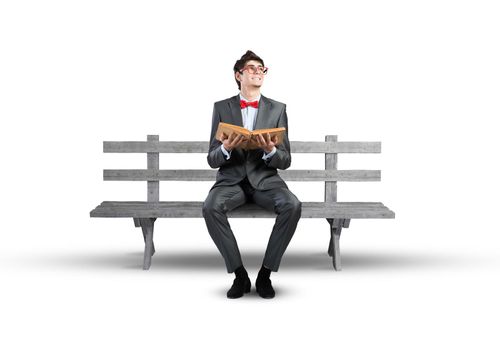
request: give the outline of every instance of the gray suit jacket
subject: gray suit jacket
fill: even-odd
[[[278,174],[277,169],[287,169],[291,163],[290,146],[288,136],[288,124],[285,104],[266,97],[261,94],[254,130],[267,128],[286,127],[286,132],[282,143],[276,146],[276,153],[265,162],[262,158],[265,152],[261,149],[249,150],[248,151],[237,148],[232,150],[230,158],[226,158],[219,146],[223,143],[215,138],[219,122],[224,122],[244,127],[243,126],[239,95],[220,101],[215,102],[213,111],[209,150],[207,160],[211,168],[219,168],[215,183],[212,187],[233,185],[238,183],[247,176],[251,186],[259,190],[265,190],[280,187],[289,188]]]

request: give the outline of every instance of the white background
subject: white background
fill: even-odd
[[[223,348],[334,347],[340,349],[415,349],[460,348],[498,349],[499,300],[498,207],[499,198],[497,161],[500,78],[499,11],[496,1],[310,1],[305,2],[165,1],[2,1],[0,7],[0,57],[1,175],[2,217],[0,251],[0,347],[4,349],[52,349]],[[301,219],[278,272],[271,275],[277,294],[273,300],[263,300],[254,293],[233,301],[224,296],[232,281],[202,219],[158,219],[155,229],[156,254],[150,271],[142,271],[142,235],[130,219],[91,219],[88,212],[103,200],[145,200],[145,183],[101,181],[103,168],[145,168],[145,155],[102,154],[102,141],[145,140],[147,134],[159,134],[161,140],[209,140],[213,102],[238,94],[232,71],[233,64],[248,48],[261,56],[269,69],[261,94],[287,104],[290,140],[321,141],[326,134],[339,135],[340,141],[382,141],[381,155],[339,155],[339,169],[382,169],[381,183],[339,183],[339,201],[380,201],[396,212],[396,220],[353,220],[340,239],[344,270],[334,273],[326,251],[330,228],[324,219]],[[269,219],[230,219],[253,285],[274,221]],[[161,200],[204,200],[212,183],[161,183]],[[185,156],[161,155],[160,168],[209,168],[204,153]],[[301,201],[323,201],[323,184],[289,182],[289,187]],[[325,156],[294,154],[291,169],[322,169]]]

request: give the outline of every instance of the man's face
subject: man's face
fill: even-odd
[[[242,87],[253,87],[260,88],[264,80],[264,73],[260,72],[258,67],[263,67],[259,61],[251,60],[246,62],[246,63],[242,70],[241,69],[242,73],[237,72],[235,73],[236,77],[240,82]]]

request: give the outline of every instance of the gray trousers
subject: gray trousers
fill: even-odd
[[[236,268],[242,265],[242,260],[236,240],[230,226],[226,213],[248,202],[252,202],[266,209],[278,214],[264,255],[263,264],[273,271],[278,271],[281,259],[296,229],[297,224],[301,216],[301,203],[293,193],[288,188],[277,188],[266,190],[257,190],[252,187],[246,177],[241,183],[230,186],[220,186],[211,189],[203,205],[203,215],[210,235],[225,261],[228,273],[234,272]]]

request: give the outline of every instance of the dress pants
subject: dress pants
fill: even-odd
[[[226,213],[248,202],[254,203],[263,208],[275,212],[277,216],[267,247],[264,257],[263,264],[273,271],[278,271],[281,259],[296,229],[297,224],[301,216],[301,203],[298,199],[288,188],[284,187],[265,190],[259,190],[253,189],[246,176],[239,184],[228,186],[219,186],[211,189],[203,205],[203,215],[210,235],[225,261],[228,273],[234,272],[236,268],[242,265],[242,260],[236,240],[230,226]]]

